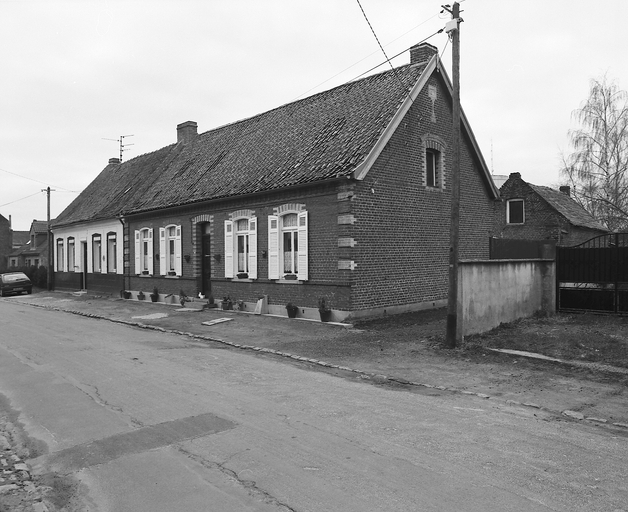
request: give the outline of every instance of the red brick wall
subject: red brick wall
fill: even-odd
[[[188,295],[197,295],[201,288],[201,256],[200,233],[193,234],[193,229],[201,229],[191,223],[193,218],[203,215],[203,223],[211,217],[212,235],[212,294],[216,300],[228,295],[234,300],[254,301],[267,294],[271,304],[284,304],[290,301],[301,307],[317,307],[319,297],[326,296],[334,309],[350,310],[350,280],[343,277],[338,269],[338,213],[336,183],[276,193],[179,209],[175,213],[134,216],[130,223],[130,268],[134,273],[134,230],[146,227],[154,228],[154,253],[159,253],[158,228],[171,224],[180,224],[182,228],[182,255],[190,255],[190,262],[182,261],[182,278],[176,278],[131,276],[129,289],[149,292],[156,285],[160,292],[178,294],[181,288]],[[302,284],[280,284],[268,279],[268,260],[262,256],[263,251],[268,252],[268,216],[273,214],[273,209],[287,203],[303,204],[308,212],[309,228],[308,234],[309,252],[309,280]],[[258,279],[247,282],[236,282],[224,277],[224,221],[228,219],[230,214],[241,209],[253,210],[258,220]],[[220,254],[220,262],[213,259],[214,254]],[[159,261],[154,260],[157,270]]]
[[[364,181],[356,185],[352,208],[356,221],[351,232],[357,243],[351,253],[358,267],[353,273],[353,309],[362,309],[433,301],[446,298],[448,285],[448,265],[451,199],[452,167],[451,108],[439,79],[432,78],[429,83],[437,88],[437,98],[432,112],[432,100],[427,96],[427,86],[412,107]],[[481,179],[479,165],[472,160],[469,142],[464,139],[461,154],[461,192],[460,255],[462,259],[489,258],[488,238],[492,232],[495,205]],[[443,190],[426,188],[424,184],[422,138],[427,133],[438,138],[445,143],[445,186]]]

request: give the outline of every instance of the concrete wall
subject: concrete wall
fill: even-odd
[[[486,260],[481,261],[461,261],[459,267],[459,337],[488,331],[502,323],[510,322],[520,318],[528,317],[538,312],[549,315],[555,313],[555,262],[551,260]]]

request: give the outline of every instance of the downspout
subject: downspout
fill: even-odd
[[[122,233],[123,235],[123,244],[122,248],[123,254],[123,290],[128,290],[127,283],[130,287],[130,274],[128,274],[128,269],[130,269],[130,261],[127,265],[128,254],[127,250],[128,238],[128,233],[125,231],[128,231],[128,225],[125,221],[122,211],[118,217],[122,225],[123,229]]]

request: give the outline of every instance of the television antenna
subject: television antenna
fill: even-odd
[[[132,134],[128,135],[121,135],[118,139],[104,138],[101,140],[107,140],[114,141],[119,143],[120,153],[120,163],[122,162],[123,158],[123,152],[128,150],[125,147],[130,146],[135,144],[131,143],[124,144],[124,140],[125,138],[135,136]]]

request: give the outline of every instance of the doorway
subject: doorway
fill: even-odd
[[[87,266],[88,262],[87,245],[87,241],[82,241],[81,244],[82,269],[81,284],[83,290],[87,290]]]
[[[211,240],[209,232],[210,230],[210,223],[206,223],[201,226],[202,238],[201,237],[202,258],[202,268],[201,272],[202,276],[202,292],[207,298],[211,293]]]

